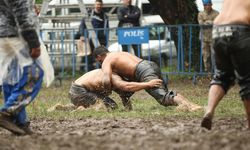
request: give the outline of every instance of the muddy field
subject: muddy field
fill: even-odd
[[[103,150],[137,150],[141,149],[146,150],[159,150],[163,149],[170,150],[250,150],[250,131],[246,129],[246,120],[244,116],[239,117],[216,117],[213,126],[213,130],[209,131],[200,127],[201,116],[194,117],[180,116],[164,117],[143,118],[125,118],[119,117],[99,118],[99,119],[88,117],[81,119],[59,119],[59,121],[45,118],[41,119],[32,118],[32,128],[35,132],[35,134],[27,136],[15,136],[7,131],[0,129],[0,150],[74,150],[78,149]],[[184,86],[177,87],[175,83],[173,87],[179,90],[188,89],[184,94],[191,93],[188,90],[200,89],[201,87],[196,87],[188,88]],[[205,94],[206,89],[199,94]],[[197,93],[192,93],[194,97]],[[203,86],[201,88],[208,88]]]
[[[95,119],[87,118],[89,119],[77,120],[62,120],[58,121],[48,120],[33,120],[32,128],[38,132],[32,136],[17,137],[10,134],[6,131],[0,131],[0,150],[34,150],[38,149],[43,150],[47,149],[56,150],[61,150],[90,149],[97,150],[95,149],[130,150],[144,149],[151,150],[158,150],[162,149],[175,150],[179,149],[188,150],[241,150],[250,150],[250,142],[249,144],[250,133],[244,126],[245,120],[234,118],[230,118],[218,119],[214,125],[216,126],[212,131],[208,131],[199,127],[200,120],[192,118],[175,118],[147,119]]]

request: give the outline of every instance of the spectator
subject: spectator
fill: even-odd
[[[250,65],[249,67],[250,59],[250,10],[250,1],[242,0],[224,0],[221,13],[218,15],[214,21],[213,32],[212,36],[216,67],[215,68],[215,74],[210,84],[210,88],[208,96],[208,106],[206,107],[206,111],[202,120],[201,126],[206,128],[210,130],[212,127],[212,121],[214,114],[216,108],[218,104],[226,94],[231,86],[233,86],[236,79],[240,87],[240,94],[247,116],[248,124],[248,128],[250,128]],[[234,12],[237,11],[237,13]]]
[[[42,85],[43,78],[44,72],[43,70],[37,61],[41,53],[40,46],[39,38],[36,31],[36,26],[37,22],[36,16],[32,8],[33,7],[29,0],[13,0],[9,1],[5,0],[1,0],[0,3],[0,18],[1,22],[0,27],[0,62],[1,66],[0,79],[0,83],[3,87],[4,99],[4,104],[0,111],[0,126],[10,131],[15,134],[20,135],[31,134],[32,132],[29,126],[30,124],[28,120],[25,107],[31,103],[35,98],[39,91]]]
[[[212,27],[213,21],[219,13],[219,12],[213,9],[212,6],[212,1],[210,0],[202,0],[204,8],[204,11],[199,12],[198,17],[198,21],[201,26],[201,32],[202,48],[202,52],[204,67],[204,71],[207,72],[211,72],[211,60],[214,58],[211,58],[211,51],[212,31]]]
[[[123,0],[124,5],[125,6],[118,8],[117,12],[119,23],[118,22],[118,27],[128,28],[131,27],[139,27],[140,25],[140,17],[141,13],[140,9],[136,6],[133,6],[132,4],[132,0]],[[134,52],[135,55],[141,58],[141,47],[140,45],[136,45],[132,44],[132,45]],[[126,52],[128,52],[129,48],[129,45],[122,45],[122,50]]]
[[[81,53],[85,54],[85,50],[88,50],[88,54],[89,54],[88,58],[88,62],[89,66],[88,70],[92,70],[95,68],[93,62],[94,64],[94,58],[90,55],[92,55],[92,52],[95,47],[94,41],[95,42],[98,40],[101,46],[102,45],[107,46],[108,32],[107,28],[109,28],[108,16],[107,16],[103,10],[103,4],[102,0],[96,0],[95,3],[95,8],[90,11],[90,15],[91,23],[92,24],[94,29],[97,37],[97,39],[90,39],[92,40],[86,41],[89,38],[84,37],[86,36],[88,37],[89,35],[86,31],[87,27],[86,25],[85,18],[83,18],[80,24],[79,29],[80,35],[80,39],[78,42],[78,51],[83,52]],[[84,62],[84,56],[82,59],[82,62]]]

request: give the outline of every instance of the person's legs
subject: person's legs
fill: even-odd
[[[89,91],[84,87],[81,86],[74,83],[72,83],[71,86],[69,93],[69,98],[71,99],[71,103],[77,107],[82,106],[86,108],[90,107],[90,106],[95,104],[97,100],[97,96],[96,94]]]
[[[208,96],[208,103],[205,114],[202,120],[201,125],[201,126],[210,130],[211,130],[212,125],[212,121],[215,110],[219,102],[223,97],[225,94],[225,92],[223,88],[219,85],[212,85],[210,88]]]
[[[5,96],[5,101],[4,106],[0,109],[1,113],[8,114],[7,116],[10,116],[12,122],[17,125],[21,126],[25,125],[28,121],[27,120],[27,116],[26,112],[25,107],[32,102],[38,93],[42,85],[43,73],[42,69],[35,64],[30,65],[32,66],[28,66],[24,67],[23,71],[23,75],[19,82],[14,85],[10,85],[10,84],[4,82],[3,84]]]
[[[247,116],[248,123],[248,127],[250,130],[250,100],[248,99],[249,100],[244,100],[243,102],[244,104]]]
[[[203,42],[203,46],[202,53],[204,65],[204,71],[207,72],[211,70],[210,65],[211,61],[210,63],[211,49],[210,42]]]
[[[11,115],[8,113],[4,111],[0,111],[0,126],[8,130],[13,133],[18,135],[22,135],[26,133],[25,132],[15,124],[15,119],[13,115]],[[8,99],[11,95],[11,93],[15,86],[10,85],[8,86],[4,84],[3,83],[2,89],[3,87],[4,104],[5,103],[9,100]]]
[[[84,106],[82,107],[87,108],[95,104],[99,100],[97,99],[101,99],[105,106],[108,108],[114,109],[118,107],[118,106],[115,101],[108,97],[106,95],[99,92],[91,91],[87,90],[85,87],[78,85],[74,83],[72,83],[71,86],[69,93],[69,96],[71,100],[71,103],[75,105],[77,107]]]
[[[130,100],[130,97],[135,93],[133,92],[126,92],[115,89],[115,92],[118,93],[122,101],[123,105],[124,106],[126,110],[133,110],[132,104]]]
[[[24,130],[23,130],[13,122],[13,117],[8,114],[5,113],[0,111],[0,127],[4,128],[4,129],[8,130],[13,133],[17,135],[24,135],[26,134]]]
[[[132,47],[134,51],[134,53],[137,57],[142,58],[142,56],[141,51],[142,53],[141,47],[142,46],[133,44]]]
[[[105,97],[102,99],[104,104],[106,107],[107,108],[109,109],[110,108],[113,110],[118,108],[118,106],[116,102],[112,99],[109,97]]]
[[[122,45],[122,51],[126,52],[130,52],[128,47],[130,46],[127,45]]]
[[[196,104],[190,101],[185,97],[178,93],[177,92],[176,96],[173,97],[173,101],[178,105],[176,109],[182,111],[192,111],[190,112],[194,111],[197,111],[202,109],[203,107]]]
[[[156,88],[146,89],[147,93],[148,93],[157,100],[158,103],[164,106],[174,106],[181,105],[179,108],[183,107],[185,110],[192,111],[197,110],[203,108],[191,102],[184,97],[179,94],[176,94],[174,91],[168,90],[167,85],[162,84],[161,86]],[[147,82],[153,79],[162,79],[161,76],[161,71],[159,67],[156,63],[148,61],[143,61],[137,66],[136,73],[136,79],[141,82]]]

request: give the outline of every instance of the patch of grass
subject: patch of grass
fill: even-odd
[[[65,104],[69,104],[70,100],[68,97],[68,93],[72,80],[63,80],[63,85],[60,87],[56,87],[53,85],[48,88],[42,88],[42,89],[34,102],[27,107],[27,109],[30,118],[45,118],[57,120],[66,119],[76,119],[92,117],[93,118],[148,118],[175,117],[195,117],[202,118],[204,111],[194,112],[179,112],[175,110],[175,107],[164,107],[157,103],[157,101],[145,92],[141,91],[134,94],[131,99],[133,104],[133,111],[125,111],[119,98],[117,94],[112,94],[111,97],[119,104],[119,109],[112,111],[103,111],[87,110],[79,112],[61,111],[49,112],[46,110],[58,103]],[[181,80],[183,79],[176,79],[169,82],[168,88],[176,91],[187,98],[191,101],[202,106],[206,106],[207,102],[207,96],[209,88],[209,80],[203,80],[199,81],[195,86],[190,79]],[[245,115],[244,108],[241,101],[238,92],[240,88],[236,86],[230,90],[230,91],[224,98],[220,103],[216,111],[215,117],[241,117]]]

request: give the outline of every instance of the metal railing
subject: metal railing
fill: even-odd
[[[198,25],[189,24],[185,25],[180,25],[148,26],[150,32],[149,33],[150,41],[146,44],[142,44],[140,49],[143,54],[143,58],[157,62],[162,70],[163,75],[190,75],[194,77],[201,75],[209,75],[213,73],[214,66],[212,64],[209,72],[204,71],[204,66],[202,58],[202,44],[201,39],[203,38],[203,34],[200,34],[202,27]],[[77,56],[78,51],[77,48],[77,39],[74,38],[78,30],[74,29],[44,29],[40,31],[40,35],[46,46],[51,59],[51,61],[56,70],[64,77],[66,71],[69,76],[75,77],[76,73],[79,72],[81,73],[89,71],[88,63],[89,61],[89,56],[87,55],[81,57]],[[111,28],[106,31],[109,33],[106,37],[108,41],[106,46],[110,48],[115,45],[117,45],[117,28]],[[85,32],[85,37],[89,37],[87,29]],[[94,43],[96,39],[84,40],[87,41],[92,40]],[[87,50],[85,47],[85,54],[87,54]],[[102,28],[97,30],[103,30]]]

